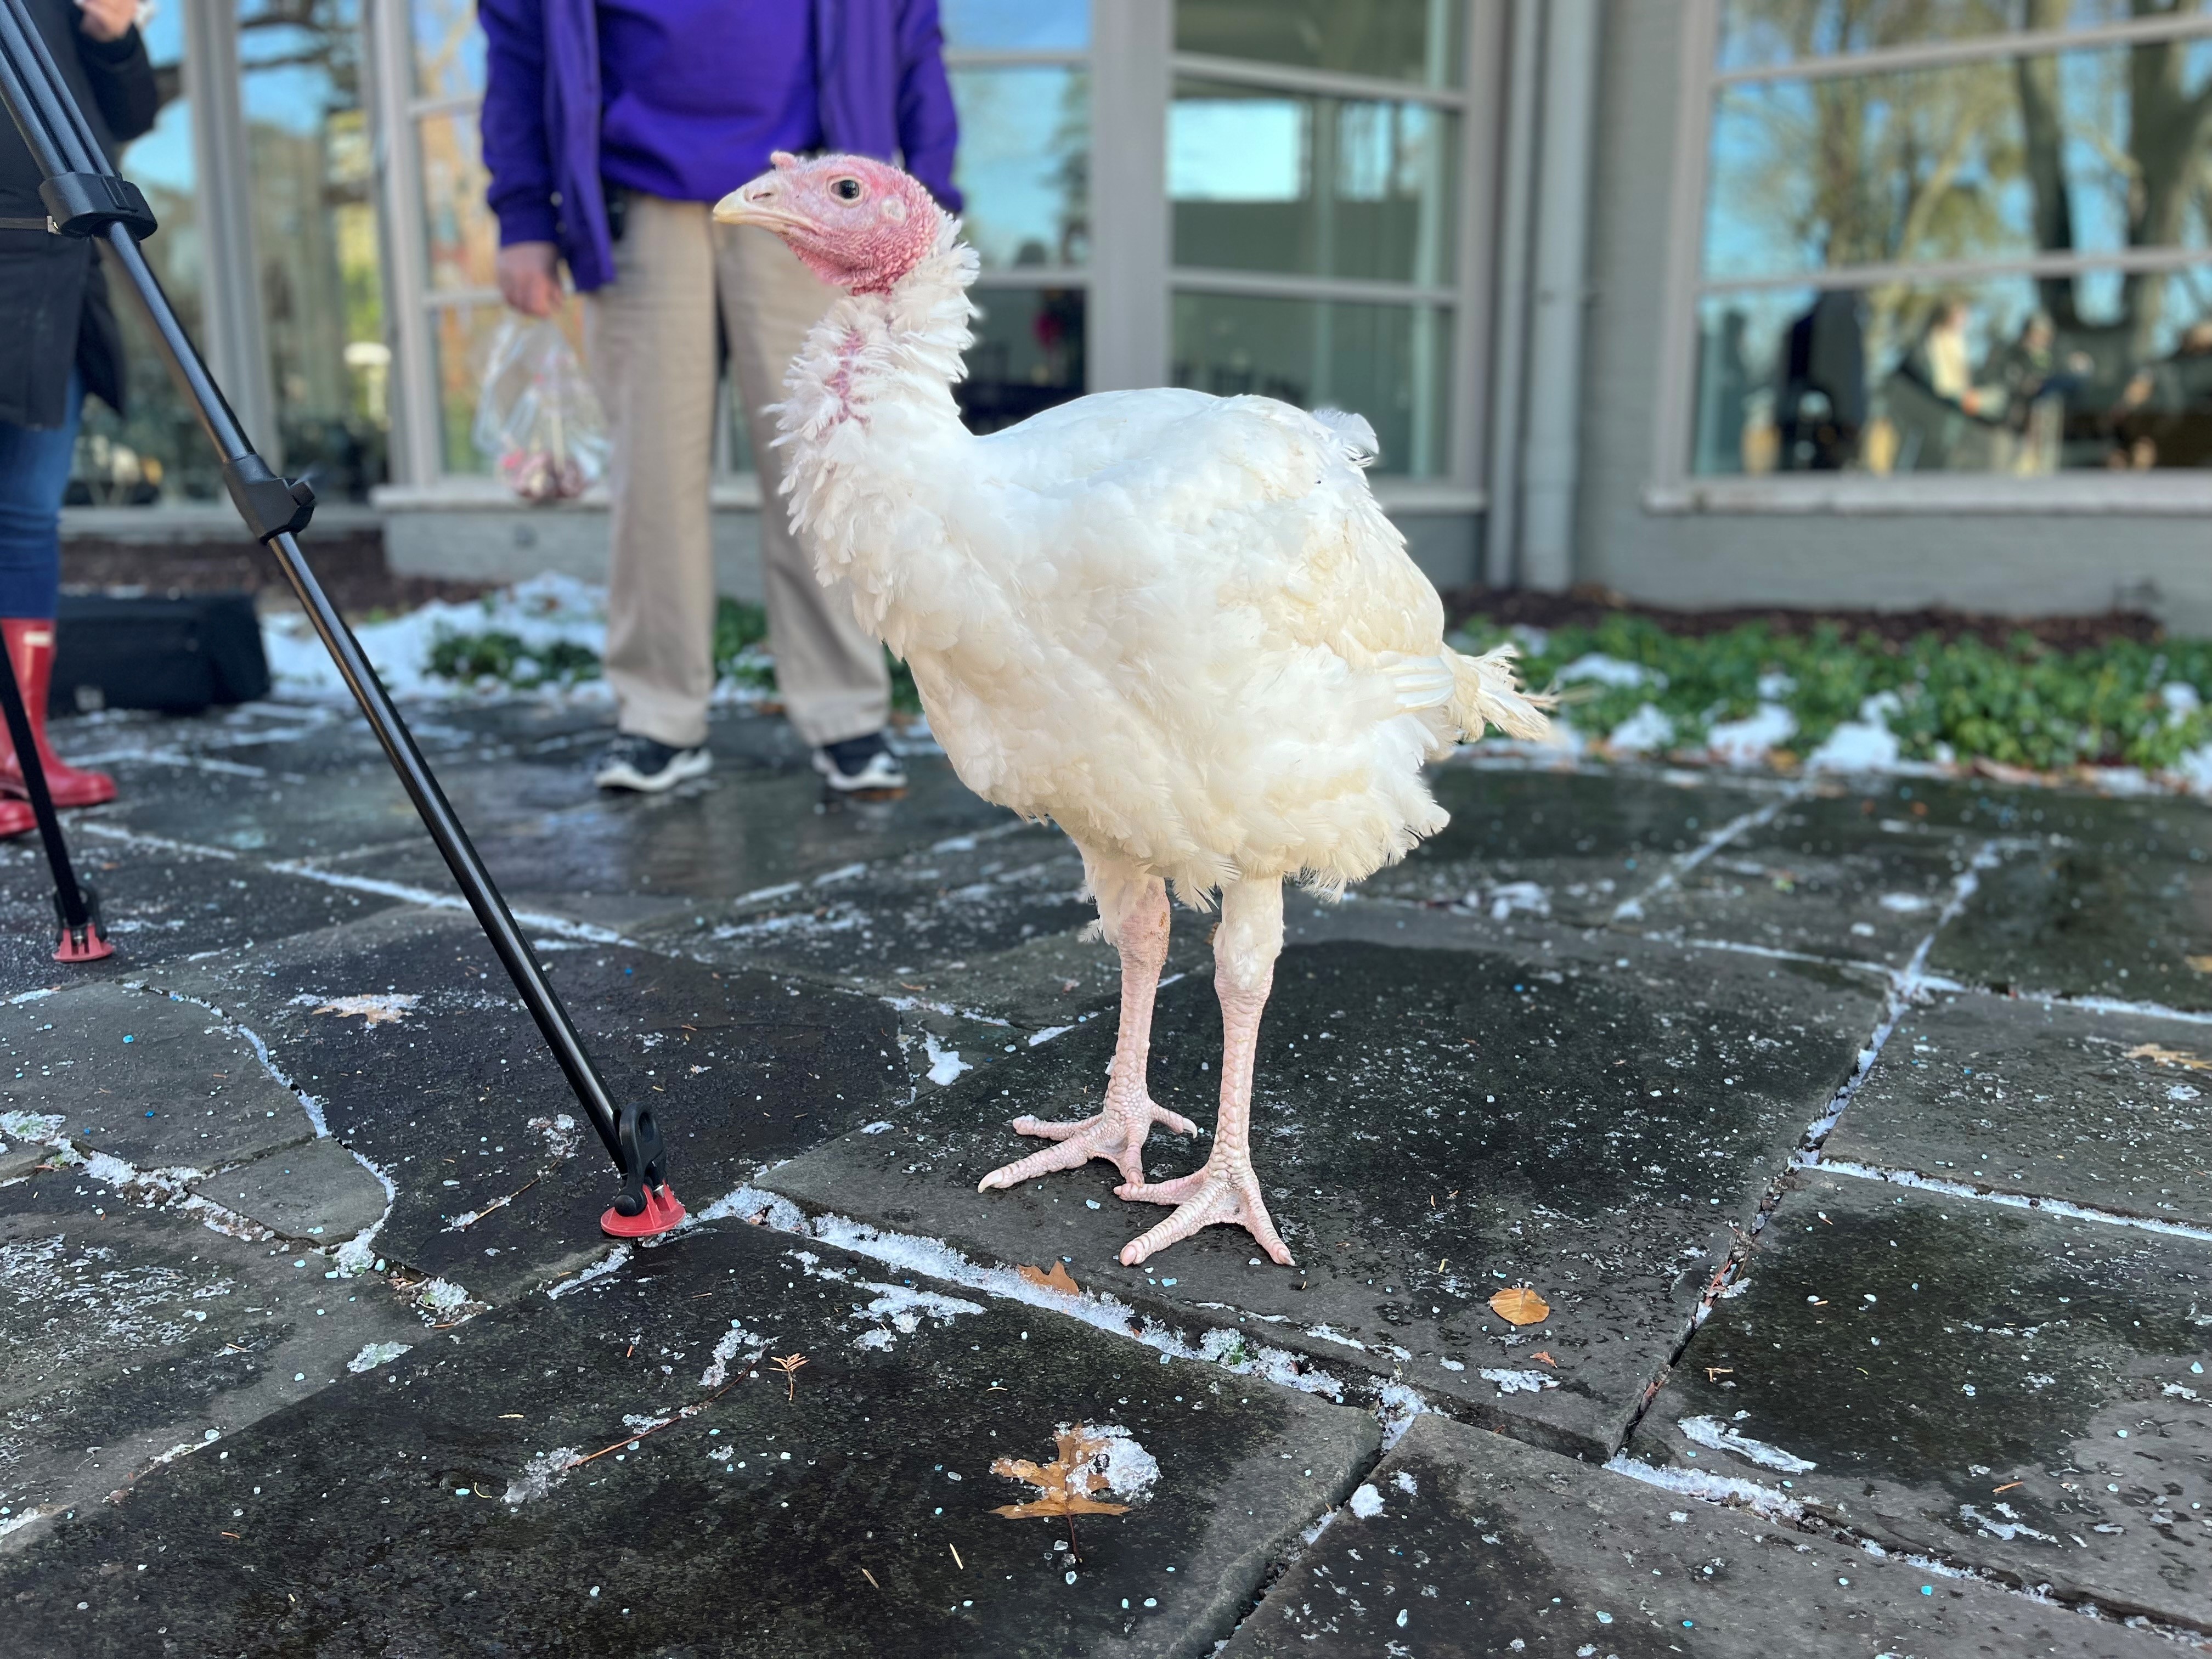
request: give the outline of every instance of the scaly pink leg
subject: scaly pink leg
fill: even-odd
[[[1126,1182],[1143,1182],[1142,1149],[1154,1123],[1188,1136],[1199,1133],[1192,1121],[1152,1102],[1146,1083],[1150,1030],[1158,983],[1168,951],[1170,916],[1164,884],[1130,866],[1086,858],[1092,884],[1098,896],[1102,926],[1121,954],[1123,974],[1118,1042],[1100,1113],[1073,1122],[1044,1122],[1027,1115],[1012,1121],[1016,1132],[1058,1143],[988,1173],[979,1183],[979,1192],[1007,1188],[1043,1174],[1077,1168],[1095,1157],[1114,1163]]]
[[[1153,1184],[1133,1180],[1116,1190],[1122,1199],[1177,1205],[1173,1213],[1123,1248],[1120,1260],[1131,1267],[1211,1224],[1237,1224],[1246,1228],[1278,1265],[1295,1265],[1265,1206],[1249,1152],[1250,1101],[1258,1032],[1282,938],[1281,891],[1279,879],[1237,884],[1224,890],[1221,922],[1215,936],[1217,990],[1222,1009],[1224,1036],[1218,1114],[1213,1147],[1204,1166],[1187,1176]]]

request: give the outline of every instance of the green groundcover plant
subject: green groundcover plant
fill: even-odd
[[[1796,636],[1756,623],[1698,637],[1671,633],[1648,619],[1625,613],[1595,626],[1513,633],[1478,615],[1462,626],[1477,648],[1519,637],[1528,684],[1565,693],[1561,714],[1583,736],[1601,740],[1650,702],[1673,723],[1672,750],[1698,750],[1714,725],[1751,715],[1762,702],[1781,703],[1796,720],[1790,750],[1803,756],[1880,696],[1880,713],[1907,760],[1986,760],[2046,772],[2087,763],[2166,770],[2212,738],[2212,641],[2115,641],[2070,653],[2048,648],[2024,632],[2000,646],[1927,634],[1902,645],[1828,624]],[[1592,654],[1647,671],[1636,685],[1579,678],[1560,684],[1560,673]]]
[[[525,690],[569,686],[601,678],[601,659],[587,647],[565,641],[534,648],[510,631],[492,630],[479,632],[441,632],[430,649],[428,668],[434,676],[471,686],[488,683]],[[772,695],[776,688],[773,664],[761,648],[768,632],[763,608],[722,597],[718,602],[714,646],[717,678]],[[892,676],[894,707],[907,713],[919,712],[919,700],[904,663],[886,654]]]

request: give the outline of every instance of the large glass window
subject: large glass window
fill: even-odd
[[[1703,475],[1814,471],[2034,475],[2081,469],[2122,471],[2212,467],[2212,4],[2190,0],[2154,7],[2118,0],[1722,0],[1699,259],[1692,471]]]
[[[240,13],[240,50],[259,290],[286,471],[307,476],[325,497],[362,500],[387,474],[389,349],[386,344],[369,139],[361,99],[361,31],[357,0],[246,0]]]
[[[1171,374],[1178,383],[1225,395],[1255,392],[1309,407],[1336,404],[1366,416],[1379,435],[1378,471],[1430,478],[1449,473],[1450,360],[1456,310],[1457,159],[1460,146],[1462,7],[1420,0],[1179,0],[1176,22],[1178,67],[1170,112],[1167,164],[1175,286]]]
[[[963,228],[983,262],[975,296],[980,311],[965,380],[954,389],[966,422],[976,432],[994,431],[1085,391],[1085,345],[1090,254],[1090,35],[1088,0],[947,0],[942,9],[948,70],[962,129],[955,178],[965,198]]]
[[[74,506],[150,505],[167,501],[219,499],[222,493],[219,472],[189,403],[178,393],[137,307],[111,273],[108,293],[124,329],[128,418],[119,418],[102,403],[88,400],[66,500]],[[142,187],[161,227],[143,248],[182,322],[196,338],[202,338],[205,249],[200,232],[197,198],[198,173],[189,106],[183,94],[184,33],[181,7],[159,7],[143,27],[163,100],[154,130],[123,148],[118,170]]]

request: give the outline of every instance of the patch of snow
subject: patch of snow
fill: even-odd
[[[544,1292],[549,1299],[556,1299],[615,1272],[632,1257],[632,1247],[627,1244],[617,1244],[599,1259],[569,1279],[548,1287]]]
[[[1893,914],[1905,915],[1922,914],[1933,908],[1932,901],[1922,895],[1899,891],[1884,894],[1878,900],[1879,908]]]
[[[1490,889],[1483,903],[1487,908],[1492,921],[1503,923],[1516,912],[1526,912],[1539,917],[1548,917],[1550,914],[1548,895],[1543,887],[1531,880],[1498,884]]]
[[[604,658],[605,645],[605,589],[557,574],[546,573],[472,602],[434,602],[397,617],[359,624],[354,633],[392,696],[404,698],[468,699],[477,690],[429,673],[431,653],[442,635],[505,632],[519,637],[527,649],[544,650],[560,641],[584,647]],[[263,641],[275,688],[287,696],[350,700],[343,679],[304,615],[295,613],[268,617],[263,623]],[[578,685],[568,695],[603,702],[611,695],[601,680]],[[496,694],[511,697],[514,689],[501,684]]]
[[[1031,1035],[1028,1040],[1029,1046],[1033,1048],[1047,1042],[1074,1028],[1071,1025],[1061,1025],[1045,1028]]]
[[[859,1313],[882,1322],[856,1340],[856,1346],[888,1352],[895,1344],[897,1335],[914,1334],[925,1316],[947,1326],[962,1314],[982,1314],[986,1310],[979,1304],[912,1287],[862,1281],[858,1288],[878,1293]]]
[[[1401,1382],[1383,1382],[1377,1389],[1377,1413],[1382,1426],[1382,1449],[1386,1453],[1397,1444],[1419,1415],[1433,1409],[1423,1395]]]
[[[1983,1534],[2008,1542],[2023,1536],[2056,1545],[2059,1540],[2055,1535],[2039,1530],[2016,1519],[2006,1521],[1995,1520],[1984,1514],[1974,1504],[1963,1504],[1959,1507],[1961,1517]]]
[[[750,1334],[738,1321],[732,1320],[730,1329],[720,1339],[712,1352],[710,1364],[702,1373],[700,1381],[702,1389],[719,1389],[727,1381],[729,1363],[743,1347],[755,1349],[754,1359],[765,1353],[768,1345],[767,1340]]]
[[[2167,681],[2160,687],[2160,696],[2170,716],[2178,720],[2199,709],[2203,705],[2203,700],[2197,688],[2190,683],[2180,681]]]
[[[1616,688],[1664,688],[1667,677],[1645,665],[1614,658],[1601,653],[1587,653],[1558,671],[1557,678],[1561,684],[1587,681]]]
[[[1786,742],[1796,729],[1794,715],[1782,704],[1763,702],[1751,717],[1715,725],[1709,732],[1707,749],[1716,760],[1735,768],[1764,764],[1769,751]]]
[[[1418,1495],[1418,1484],[1415,1477],[1410,1470],[1401,1469],[1393,1475],[1393,1484],[1407,1496]]]
[[[931,1081],[941,1086],[950,1086],[963,1073],[974,1069],[973,1063],[963,1061],[959,1051],[943,1048],[934,1034],[924,1032],[926,1052],[930,1063],[927,1074]]]
[[[1558,1379],[1545,1372],[1486,1368],[1478,1372],[1481,1377],[1494,1383],[1501,1395],[1521,1392],[1539,1393],[1559,1386]]]
[[[1742,1435],[1735,1428],[1710,1417],[1696,1416],[1680,1419],[1676,1426],[1685,1437],[1701,1446],[1730,1452],[1761,1467],[1786,1474],[1805,1473],[1814,1469],[1818,1465],[1782,1449]]]
[[[454,1312],[466,1307],[471,1299],[461,1286],[442,1278],[434,1278],[422,1284],[416,1294],[417,1310],[426,1316],[436,1314]]]
[[[0,1113],[0,1135],[10,1139],[42,1144],[55,1144],[60,1141],[65,1121],[64,1115],[39,1114],[16,1110]]]
[[[536,1117],[528,1121],[526,1127],[539,1134],[545,1142],[550,1158],[556,1162],[564,1161],[575,1154],[581,1144],[580,1128],[574,1116],[567,1112],[556,1115]]]
[[[1887,715],[1901,711],[1901,702],[1893,692],[1882,692],[1863,700],[1856,720],[1840,723],[1806,760],[1808,770],[1839,772],[1888,771],[1897,767],[1902,757],[1901,744],[1887,724]]]
[[[886,1120],[877,1121],[863,1126],[859,1132],[863,1134],[876,1135],[892,1131],[897,1127],[890,1121]]]
[[[354,1358],[347,1363],[346,1370],[351,1373],[364,1373],[392,1361],[410,1351],[413,1345],[401,1342],[367,1343]]]
[[[374,1242],[396,1204],[396,1186],[390,1175],[356,1150],[351,1152],[354,1159],[380,1183],[386,1195],[386,1208],[377,1221],[341,1246],[336,1254],[334,1264],[341,1278],[355,1278],[369,1272],[375,1261]]]
[[[574,1448],[560,1447],[529,1458],[520,1474],[507,1486],[503,1500],[513,1506],[545,1497],[563,1482],[580,1454]]]
[[[1608,747],[1625,755],[1641,755],[1665,750],[1674,743],[1676,730],[1671,718],[1652,703],[1645,702],[1636,713],[1616,726],[1605,740]]]
[[[1765,1515],[1791,1520],[1802,1518],[1802,1503],[1790,1495],[1749,1480],[1702,1471],[1656,1467],[1623,1453],[1617,1453],[1603,1466],[1607,1470],[1673,1493],[1716,1502],[1738,1501]]]
[[[1364,1520],[1374,1518],[1382,1514],[1384,1506],[1381,1492],[1370,1483],[1362,1483],[1351,1495],[1347,1505],[1355,1516]]]
[[[1103,1447],[1084,1467],[1091,1473],[1091,1481],[1082,1489],[1086,1492],[1103,1489],[1133,1504],[1146,1501],[1162,1473],[1158,1462],[1126,1428],[1109,1423],[1088,1425],[1093,1437],[1104,1442]],[[1070,1477],[1071,1489],[1076,1486],[1076,1477]],[[1063,1431],[1073,1425],[1058,1425]]]

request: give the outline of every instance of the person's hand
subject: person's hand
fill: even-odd
[[[92,40],[105,44],[120,40],[135,25],[139,9],[138,0],[75,0],[80,14],[80,27]]]
[[[498,287],[504,301],[514,308],[533,318],[549,318],[559,307],[562,298],[557,276],[556,247],[550,242],[530,241],[507,245],[498,251],[495,267]],[[101,3],[103,0],[78,0],[81,4]]]

